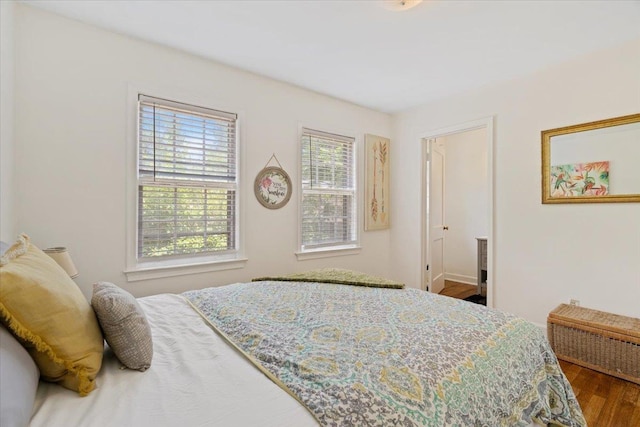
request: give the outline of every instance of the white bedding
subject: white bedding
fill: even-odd
[[[53,384],[40,383],[31,423],[31,427],[80,426],[173,426],[185,427],[206,426],[297,426],[317,426],[317,422],[304,407],[264,375],[209,327],[199,315],[178,295],[165,294],[138,299],[152,327],[154,354],[151,368],[144,373],[120,368],[121,364],[110,351],[106,352],[102,368],[97,380],[98,387],[88,397],[79,397],[76,393]]]

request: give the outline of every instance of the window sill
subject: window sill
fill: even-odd
[[[243,268],[248,260],[247,258],[236,258],[232,259],[202,262],[177,265],[157,265],[145,266],[143,263],[132,269],[124,271],[128,282],[147,280],[154,279],[209,272]]]
[[[324,248],[300,252],[295,252],[298,261],[313,259],[352,255],[358,255],[361,251],[361,246],[347,246],[343,247]]]

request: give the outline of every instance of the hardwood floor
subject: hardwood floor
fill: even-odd
[[[463,299],[475,294],[477,291],[477,286],[465,284],[453,281],[445,280],[445,285],[444,289],[439,293],[442,295],[446,295],[454,298]]]
[[[575,393],[589,427],[640,427],[640,385],[623,380],[564,361],[560,361],[560,365]],[[472,295],[476,292],[476,287],[456,282],[446,281],[444,289],[440,294],[462,299]]]
[[[560,366],[571,384],[582,409],[586,420],[589,427],[640,427],[640,385],[623,380],[564,361],[560,361]]]

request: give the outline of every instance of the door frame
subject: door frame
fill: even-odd
[[[429,247],[430,243],[430,227],[428,215],[429,210],[428,203],[428,193],[429,189],[427,164],[429,152],[428,140],[450,135],[484,128],[486,131],[487,157],[488,219],[489,217],[487,248],[487,307],[494,307],[494,275],[495,267],[494,263],[495,245],[494,190],[494,115],[442,128],[423,132],[420,137],[420,142],[422,150],[422,161],[421,168],[422,172],[421,183],[421,283],[423,291],[430,273],[426,268],[431,262]]]

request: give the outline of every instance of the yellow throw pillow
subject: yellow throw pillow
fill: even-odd
[[[95,389],[95,378],[101,366],[104,341],[94,312],[82,293],[62,268],[51,258],[31,243],[24,233],[0,260],[0,318],[21,341],[39,367],[42,378],[47,381],[60,383],[64,387],[77,391],[83,396]]]

